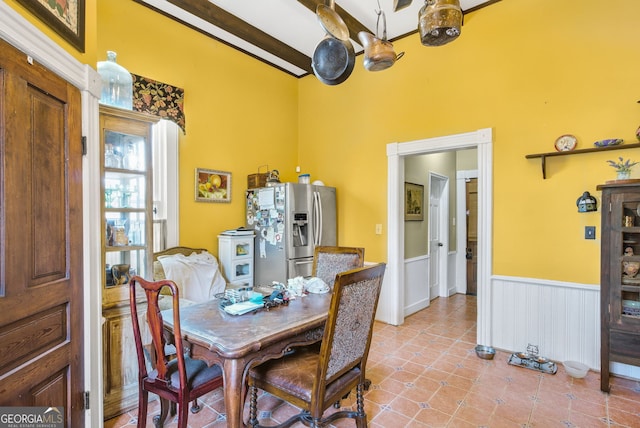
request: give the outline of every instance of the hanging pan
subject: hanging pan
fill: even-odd
[[[337,12],[335,12],[334,5],[334,0],[330,0],[328,5],[324,4],[319,4],[316,9],[316,13],[321,26],[322,26],[325,31],[337,39],[345,41],[349,39],[349,31],[347,26]]]
[[[353,70],[355,62],[355,53],[352,43],[348,40],[344,41],[327,35],[316,47],[312,59],[312,68],[316,77],[323,83],[329,85],[336,85],[342,83],[349,77]]]

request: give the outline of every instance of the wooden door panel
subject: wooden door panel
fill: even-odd
[[[3,167],[0,171],[0,298],[0,406],[45,406],[64,407],[65,422],[67,427],[84,426],[83,392],[84,388],[83,366],[82,233],[82,182],[81,101],[79,91],[35,62],[29,62],[27,56],[0,40],[0,161]]]

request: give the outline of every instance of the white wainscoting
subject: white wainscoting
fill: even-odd
[[[404,260],[404,266],[405,289],[404,298],[404,317],[408,316],[416,312],[429,306],[430,301],[428,280],[429,276],[429,257],[425,255]]]
[[[579,361],[596,370],[600,369],[600,291],[598,286],[534,279],[512,277],[492,276],[491,327],[494,347],[510,351],[525,351],[529,344],[538,345],[540,355],[557,361],[573,360]]]
[[[525,351],[528,344],[538,345],[540,354],[558,362],[569,360],[580,361],[596,371],[600,371],[600,286],[527,278],[493,276],[491,287],[491,314],[492,346],[509,351]],[[611,363],[610,372],[627,378],[640,379],[640,368],[620,363]]]

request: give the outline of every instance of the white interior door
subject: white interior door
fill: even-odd
[[[445,297],[448,296],[446,275],[447,269],[446,265],[447,259],[447,210],[448,203],[447,194],[445,190],[448,181],[446,177],[433,173],[429,175],[429,210],[428,214],[429,246],[429,299],[432,300],[437,297],[441,296]]]

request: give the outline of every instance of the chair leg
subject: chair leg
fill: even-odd
[[[257,412],[257,389],[254,385],[249,388],[250,398],[249,421],[250,426],[254,427],[258,425]]]
[[[356,388],[356,405],[357,413],[356,424],[357,428],[367,428],[367,417],[364,409],[363,384],[358,384]]]
[[[194,399],[190,410],[192,414],[195,414],[201,411],[202,408],[201,407],[198,403],[197,399]]]
[[[146,424],[147,413],[148,403],[148,392],[140,388],[139,391],[138,417],[137,426],[139,428],[145,428]]]
[[[157,428],[163,428],[165,422],[169,413],[169,409],[171,408],[171,414],[174,415],[175,413],[174,407],[174,403],[162,398],[160,398],[161,407],[161,411],[159,415],[157,415],[153,418],[154,426]]]
[[[188,412],[189,408],[188,406],[188,402],[186,403],[179,403],[178,406],[178,423],[177,427],[180,428],[187,428],[188,416]]]

